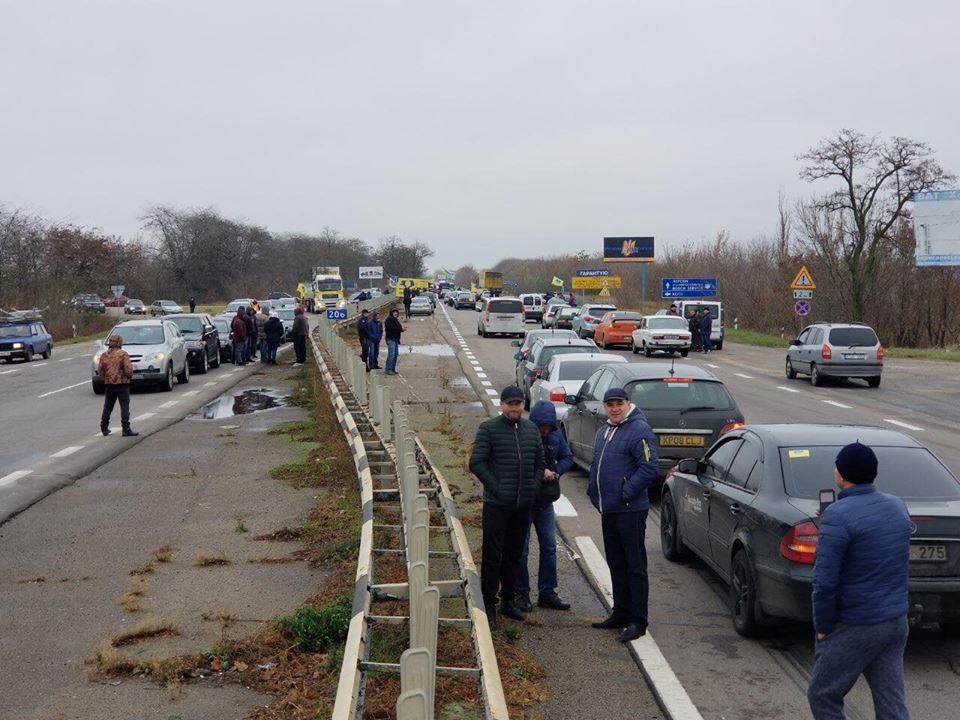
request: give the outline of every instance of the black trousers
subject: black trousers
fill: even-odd
[[[482,530],[483,534],[482,547],[481,588],[486,608],[490,610],[496,607],[498,597],[504,603],[512,602],[515,596],[517,563],[522,554],[529,523],[530,507],[517,508],[485,502],[483,507]]]
[[[361,351],[360,356],[361,359],[366,366],[368,360],[369,342],[369,338],[365,336],[358,337]]]
[[[610,513],[602,515],[602,529],[606,558],[611,573],[614,601],[612,614],[633,622],[638,622],[646,626],[648,622],[648,602],[649,590],[645,541],[645,528],[647,511],[635,512]]]
[[[302,364],[306,362],[306,336],[300,335],[293,336],[293,341],[296,358],[296,362]]]
[[[110,418],[116,402],[119,400],[121,415],[122,428],[126,431],[130,429],[130,386],[127,384],[105,384],[105,396],[100,425],[102,430],[106,430],[109,426]]]

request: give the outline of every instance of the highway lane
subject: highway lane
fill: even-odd
[[[755,641],[739,637],[730,625],[726,585],[698,560],[684,564],[668,563],[660,554],[655,512],[648,523],[647,542],[651,576],[652,633],[704,717],[809,718],[804,692],[813,663],[810,627],[786,622]],[[782,373],[783,354],[780,350],[726,344],[723,351],[682,361],[707,366],[726,383],[750,422],[831,422],[885,425],[915,436],[933,449],[955,472],[960,470],[960,452],[953,428],[960,422],[957,409],[940,393],[953,391],[957,374],[952,364],[891,360],[886,364],[882,388],[874,389],[853,382],[814,388],[804,379],[788,381]],[[960,696],[954,665],[960,653],[960,642],[943,637],[934,626],[913,630],[907,656],[909,698],[915,718],[951,717]],[[497,391],[514,379],[511,340],[476,336],[476,312],[446,310],[467,347],[461,360],[493,412],[498,406]],[[585,496],[586,475],[571,472],[564,486],[567,512],[557,521],[573,552],[583,556],[583,542],[603,548],[598,517]],[[872,703],[863,682],[854,691],[850,718],[872,717]],[[648,360],[623,350],[612,350],[640,363]],[[447,332],[447,341],[459,348],[461,340]]]

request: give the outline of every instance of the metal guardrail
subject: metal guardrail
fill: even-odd
[[[402,402],[391,402],[389,389],[377,374],[368,376],[364,365],[337,333],[340,323],[330,323],[323,318],[316,329],[322,343],[311,336],[313,353],[353,453],[361,489],[363,521],[354,592],[353,613],[346,642],[333,715],[334,720],[356,720],[363,717],[364,688],[369,671],[399,673],[402,688],[395,707],[399,720],[431,720],[434,716],[436,677],[443,674],[477,678],[485,719],[506,720],[508,713],[487,618],[483,607],[479,576],[447,482],[416,435]],[[371,626],[408,621],[411,642],[397,664],[371,662],[368,656]],[[476,667],[437,667],[438,627],[470,627]],[[375,574],[375,556],[400,553],[405,557],[408,578],[406,583],[377,584]],[[380,616],[371,614],[371,603],[383,599],[408,600],[407,616]],[[430,558],[455,558],[458,578],[452,579],[430,579]],[[440,599],[446,597],[464,597],[467,618],[440,618]],[[396,531],[400,537],[401,551],[374,547],[374,529]],[[400,510],[400,525],[375,523],[380,510]],[[452,551],[430,550],[431,533],[448,536]],[[430,527],[430,509],[443,513],[444,527]],[[370,309],[394,303],[395,297],[368,300]],[[397,482],[393,488],[381,486],[391,478]],[[395,476],[383,471],[393,465]],[[374,479],[382,485],[374,490]]]

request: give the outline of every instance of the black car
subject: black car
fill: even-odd
[[[102,314],[106,312],[106,306],[102,299],[96,294],[77,294],[70,302],[76,309],[82,311],[100,313]]]
[[[741,635],[755,634],[768,617],[810,621],[812,573],[818,537],[818,491],[834,488],[834,460],[841,447],[856,440],[873,448],[879,460],[878,489],[902,498],[908,506],[914,526],[910,554],[910,602],[915,618],[939,622],[943,631],[960,632],[960,482],[929,449],[907,435],[882,428],[841,425],[785,424],[744,426],[727,434],[700,460],[684,459],[668,477],[661,498],[661,545],[665,558],[677,561],[692,551],[729,583],[734,627]]]
[[[569,396],[564,400],[571,407],[561,424],[577,463],[588,468],[593,458],[595,434],[607,420],[602,400],[607,388],[625,388],[631,400],[645,415],[648,423],[656,435],[660,470],[663,475],[682,458],[700,458],[713,443],[725,433],[743,425],[744,417],[733,398],[720,380],[707,370],[698,366],[668,362],[646,362],[612,365],[599,369],[584,382],[575,396]]]
[[[180,313],[165,316],[177,325],[185,340],[187,352],[187,361],[194,370],[201,374],[206,373],[210,367],[217,368],[221,361],[221,351],[219,339],[219,332],[211,317],[204,313]]]
[[[223,315],[213,316],[211,319],[218,332],[219,354],[219,358],[221,362],[233,362],[232,342],[230,338],[231,329],[230,331],[231,318]]]
[[[571,353],[592,353],[597,352],[597,346],[591,341],[572,338],[550,339],[543,338],[536,340],[526,355],[519,352],[514,356],[517,361],[516,371],[516,384],[524,391],[524,409],[530,409],[530,389],[532,385],[540,376],[548,361],[556,355]]]

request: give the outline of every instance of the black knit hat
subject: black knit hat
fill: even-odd
[[[838,454],[835,460],[836,467],[843,479],[854,484],[864,484],[873,483],[877,475],[878,465],[877,457],[871,448],[858,442],[854,442],[843,447]]]

